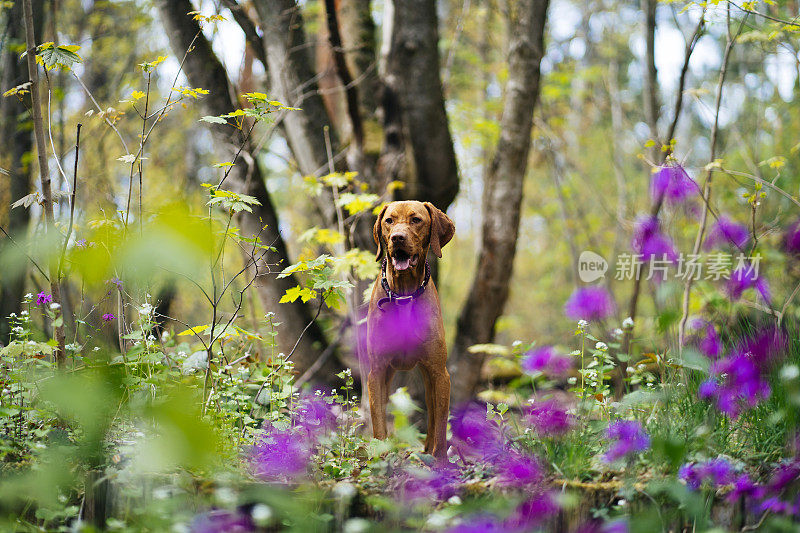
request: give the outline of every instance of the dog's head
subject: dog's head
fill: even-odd
[[[453,237],[455,230],[452,220],[444,213],[429,202],[409,201],[398,201],[387,204],[378,216],[373,229],[373,236],[378,248],[376,259],[381,260],[384,249],[395,270],[402,271],[415,266],[422,260],[423,265],[429,247],[437,257],[442,257],[441,250]]]

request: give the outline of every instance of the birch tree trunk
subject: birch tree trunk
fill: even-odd
[[[457,323],[456,337],[449,359],[452,387],[451,397],[454,404],[466,401],[471,397],[478,383],[484,355],[468,353],[468,348],[475,344],[491,342],[494,337],[495,322],[502,312],[508,296],[518,236],[524,177],[527,169],[534,109],[539,98],[540,63],[544,53],[544,34],[549,0],[521,0],[511,11],[512,20],[508,62],[509,76],[500,128],[501,134],[491,165],[486,170],[484,182],[482,242],[476,271],[467,299],[462,308]]]
[[[191,86],[207,88],[211,93],[200,101],[210,115],[226,114],[239,107],[225,70],[213,51],[209,42],[201,33],[196,21],[186,14],[193,9],[190,0],[158,0],[157,4],[169,36],[171,46],[176,56],[182,58],[194,39],[193,50],[187,54],[183,69]],[[244,133],[229,126],[210,125],[218,147],[230,161],[243,143],[245,147],[225,183],[233,190],[253,196],[259,200],[261,206],[253,206],[253,213],[242,212],[238,221],[244,235],[260,234],[262,242],[274,246],[277,251],[267,255],[267,264],[280,263],[279,270],[291,263],[284,240],[279,232],[278,215],[273,205],[251,145],[244,138]],[[300,302],[279,304],[279,300],[286,290],[298,284],[293,277],[277,279],[274,274],[267,274],[262,264],[255,284],[264,309],[278,313],[280,323],[278,341],[280,351],[288,355],[298,338],[302,337],[292,359],[298,372],[302,373],[313,365],[327,344],[321,328],[314,322],[302,336],[303,329],[312,320],[312,312],[307,305]],[[318,370],[319,375],[332,376],[339,370],[333,357]]]

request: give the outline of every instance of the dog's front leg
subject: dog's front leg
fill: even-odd
[[[445,367],[431,374],[431,379],[433,383],[433,401],[434,435],[433,455],[438,459],[445,459],[447,456],[447,427],[449,415],[450,391],[451,384],[449,373]]]
[[[387,369],[372,369],[369,373],[367,382],[369,398],[369,402],[373,431],[373,436],[378,439],[385,439],[387,436],[386,405],[388,396],[387,373]]]

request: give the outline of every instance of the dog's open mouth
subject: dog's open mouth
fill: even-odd
[[[396,250],[391,254],[392,264],[395,270],[402,271],[417,265],[419,257],[417,254],[411,255],[407,252],[403,250]]]

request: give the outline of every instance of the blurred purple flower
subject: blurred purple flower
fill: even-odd
[[[601,287],[591,286],[577,289],[570,297],[566,303],[564,308],[566,316],[575,320],[581,319],[590,321],[593,320],[601,320],[607,318],[613,314],[614,310],[614,304],[610,294],[607,290]]]
[[[705,482],[708,482],[712,487],[716,488],[734,483],[734,471],[732,465],[726,460],[722,458],[717,458],[705,462],[684,464],[679,471],[679,479],[684,480],[689,487],[696,490]]]
[[[519,505],[511,516],[509,516],[505,523],[510,530],[523,531],[528,531],[539,525],[546,520],[554,516],[558,513],[560,508],[555,496],[552,492],[541,492],[539,493],[534,493],[525,501]]]
[[[48,304],[52,302],[52,296],[43,291],[39,293],[38,292],[36,304],[41,306],[42,305]]]
[[[599,519],[594,519],[582,525],[575,533],[628,533],[629,529],[627,521],[623,519],[614,520],[604,523]]]
[[[493,422],[486,419],[486,410],[477,404],[471,403],[455,411],[450,421],[453,438],[453,444],[459,452],[466,456],[486,458],[494,457],[502,451],[502,438],[498,426]]]
[[[701,352],[711,359],[717,359],[722,351],[722,345],[721,340],[714,327],[711,323],[707,323],[705,329],[705,334],[699,339],[698,346]]]
[[[704,244],[705,249],[708,250],[721,245],[733,245],[739,248],[743,248],[747,243],[749,239],[749,233],[746,227],[733,221],[725,215],[720,215],[712,225]]]
[[[367,336],[366,341],[371,347],[371,352],[377,356],[389,358],[406,357],[412,357],[416,354],[416,350],[427,337],[427,333],[431,325],[431,316],[427,306],[419,305],[410,305],[387,303],[383,307],[375,321],[371,323],[371,329],[361,328],[361,334]]]
[[[567,411],[567,407],[555,398],[550,398],[533,402],[526,412],[526,419],[530,424],[536,433],[542,436],[553,436],[562,435],[568,432],[572,427],[574,423],[574,418]]]
[[[410,472],[403,472],[400,477],[399,484],[404,499],[411,502],[420,501],[430,502],[447,500],[456,494],[461,483],[461,474],[458,468],[450,463],[444,463],[436,466],[429,471],[421,470]]]
[[[800,253],[800,219],[789,226],[784,233],[783,238],[783,248],[786,253],[795,255]]]
[[[768,398],[771,392],[768,381],[762,377],[761,371],[752,359],[743,354],[734,354],[715,362],[710,369],[712,377],[702,385],[699,394],[702,399],[713,399],[718,409],[736,419],[745,408],[755,407],[759,402]]]
[[[771,299],[771,295],[768,283],[762,278],[758,274],[752,266],[746,267],[742,266],[733,271],[726,285],[726,290],[733,301],[740,299],[744,291],[751,288],[755,288],[765,301],[769,303]]]
[[[743,473],[736,477],[733,482],[733,489],[726,495],[726,499],[730,502],[734,502],[743,497],[748,497],[752,495],[756,486],[747,474]]]
[[[650,445],[650,438],[642,426],[638,421],[624,420],[620,420],[609,424],[606,430],[606,438],[612,442],[608,452],[604,455],[604,459],[607,463],[611,463],[625,457],[648,449]]]
[[[114,315],[110,313],[107,313],[102,315],[102,320],[106,322],[109,322],[115,319],[116,318],[115,315]]]
[[[653,175],[651,179],[650,191],[653,202],[657,202],[663,199],[673,203],[678,203],[682,202],[698,191],[698,187],[695,182],[691,179],[681,165],[676,163],[662,166]]]
[[[498,484],[509,487],[522,488],[541,482],[544,478],[544,474],[543,469],[539,461],[532,457],[511,449],[497,466],[498,478]]]
[[[729,355],[713,363],[710,368],[710,378],[699,387],[698,394],[701,399],[713,400],[718,409],[736,419],[744,409],[755,407],[759,402],[768,398],[771,392],[767,374],[785,355],[787,346],[787,338],[780,330],[770,327],[740,341]]]
[[[327,432],[333,430],[336,426],[336,416],[333,412],[332,407],[332,402],[329,402],[330,397],[318,395],[307,395],[299,400],[295,413],[295,417],[296,425],[307,433],[309,437],[315,440]]]
[[[250,517],[242,513],[225,510],[215,510],[196,515],[190,526],[191,533],[242,533],[255,531],[255,527]]]
[[[281,481],[292,480],[302,476],[306,473],[311,454],[309,442],[305,437],[297,432],[288,430],[277,430],[270,428],[255,443],[252,450],[251,462],[255,475],[265,480],[272,481]]]
[[[677,253],[671,240],[661,232],[658,218],[648,215],[637,219],[635,224],[631,246],[635,252],[642,255],[642,259],[646,261],[652,258],[661,259],[665,258],[671,262],[675,262],[678,257]]]
[[[540,372],[553,376],[563,376],[570,370],[572,363],[570,358],[559,353],[556,349],[551,346],[545,346],[526,353],[521,362],[522,369],[528,374],[533,374]]]

